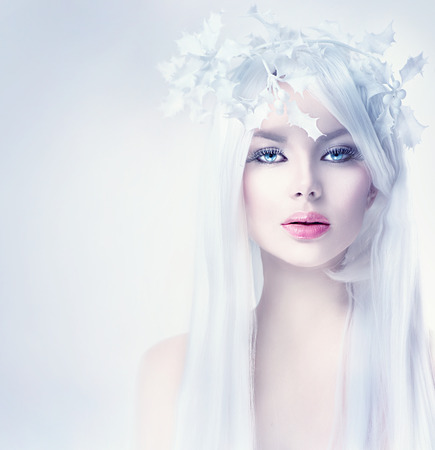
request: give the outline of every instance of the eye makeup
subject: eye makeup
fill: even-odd
[[[361,153],[354,147],[343,145],[337,145],[325,151],[320,158],[319,160],[334,163],[344,163],[352,160],[361,161],[364,159]],[[285,155],[282,149],[275,147],[267,147],[256,150],[247,157],[246,164],[255,161],[264,164],[269,164],[286,162],[288,159]]]
[[[355,160],[359,161],[363,160],[363,156],[356,148],[348,146],[339,145],[331,148],[324,152],[320,159],[323,161],[328,161],[334,163],[341,163],[346,162],[351,160]]]
[[[275,147],[266,147],[257,150],[248,156],[246,163],[249,163],[254,161],[258,162],[262,164],[266,164],[279,163],[287,161],[287,159],[282,149]]]

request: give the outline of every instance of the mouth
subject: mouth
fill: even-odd
[[[330,224],[327,218],[316,212],[299,212],[294,214],[283,223],[281,225],[289,234],[298,239],[303,240],[307,240],[319,238],[329,230]]]

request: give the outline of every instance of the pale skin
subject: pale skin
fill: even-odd
[[[335,404],[335,391],[341,354],[341,346],[348,306],[346,293],[342,284],[333,282],[317,270],[289,270],[272,258],[262,257],[266,261],[268,275],[267,280],[261,303],[258,309],[258,327],[255,381],[255,393],[257,436],[258,448],[262,450],[271,449],[283,450],[292,449],[326,449],[330,438],[333,424]]]
[[[287,117],[271,113],[261,126],[261,132],[253,138],[243,179],[246,210],[249,234],[261,247],[264,275],[264,288],[257,312],[258,325],[254,387],[256,430],[258,450],[318,450],[327,448],[333,429],[337,381],[341,375],[340,366],[344,354],[343,339],[349,307],[345,285],[329,278],[323,270],[335,268],[359,232],[364,215],[377,196],[364,161],[354,154],[352,158],[338,156],[339,161],[324,153],[335,147],[355,148],[352,139],[340,123],[317,101],[308,94],[295,99],[300,109],[319,119],[317,125],[324,136],[314,142],[303,129],[289,126]],[[187,336],[183,335],[166,340],[149,350],[145,356],[139,382],[141,393],[139,400],[139,449],[144,450],[170,450],[174,431],[176,401],[183,370]],[[302,241],[289,235],[280,224],[295,211],[316,211],[328,218],[330,225],[328,232],[319,238]],[[258,149],[275,148],[282,150],[281,163],[264,164],[252,158]]]
[[[256,354],[255,387],[255,407],[258,450],[326,449],[332,434],[335,406],[337,378],[343,352],[342,345],[349,305],[345,284],[334,281],[326,275],[324,269],[333,269],[342,259],[346,249],[353,241],[359,232],[365,211],[370,207],[376,196],[369,173],[358,153],[347,154],[356,148],[349,133],[320,103],[308,95],[296,98],[300,109],[319,119],[316,125],[324,135],[315,142],[303,129],[289,126],[287,117],[272,112],[252,141],[248,159],[260,149],[269,148],[282,150],[273,163],[261,164],[261,160],[274,158],[273,153],[247,163],[244,176],[244,194],[250,235],[261,247],[264,276],[264,288],[257,312],[258,328]],[[289,235],[281,226],[288,216],[299,211],[306,212],[315,211],[328,218],[331,225],[327,233],[316,239],[301,240]],[[335,148],[335,160],[324,152]]]
[[[138,382],[139,395],[137,401],[137,434],[136,438],[138,450],[170,450],[174,431],[176,402],[184,366],[187,339],[187,335],[180,335],[163,341],[153,347],[144,355],[139,373]]]

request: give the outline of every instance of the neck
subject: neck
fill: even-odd
[[[348,296],[345,284],[331,279],[325,272],[326,267],[311,268],[295,267],[262,251],[262,257],[264,277],[264,287],[260,303],[257,309],[258,331],[271,328],[275,329],[275,336],[290,336],[294,339],[299,333],[302,339],[305,333],[321,332],[324,327],[329,328],[343,324],[348,312]],[[328,267],[333,268],[334,262]]]
[[[290,265],[268,254],[263,253],[264,289],[257,311],[257,324],[255,366],[255,404],[258,427],[257,438],[262,449],[277,448],[268,444],[278,437],[291,442],[291,448],[327,448],[332,435],[336,408],[341,406],[336,401],[341,399],[341,391],[337,391],[337,381],[341,379],[340,367],[344,354],[344,335],[348,312],[348,297],[345,284],[331,279],[324,272],[327,267],[303,268]],[[305,445],[315,435],[315,442]],[[328,268],[334,268],[332,263]]]

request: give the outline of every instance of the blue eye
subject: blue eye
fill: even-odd
[[[249,157],[248,156],[247,163],[254,161],[256,161],[260,163],[267,164],[279,163],[287,161],[287,159],[284,155],[282,150],[278,148],[272,147],[266,147],[268,148],[263,148],[256,151]]]
[[[362,160],[363,158],[361,154],[357,149],[350,147],[340,146],[329,149],[326,153],[322,155],[321,160],[336,163],[341,163],[346,162],[350,160]]]

